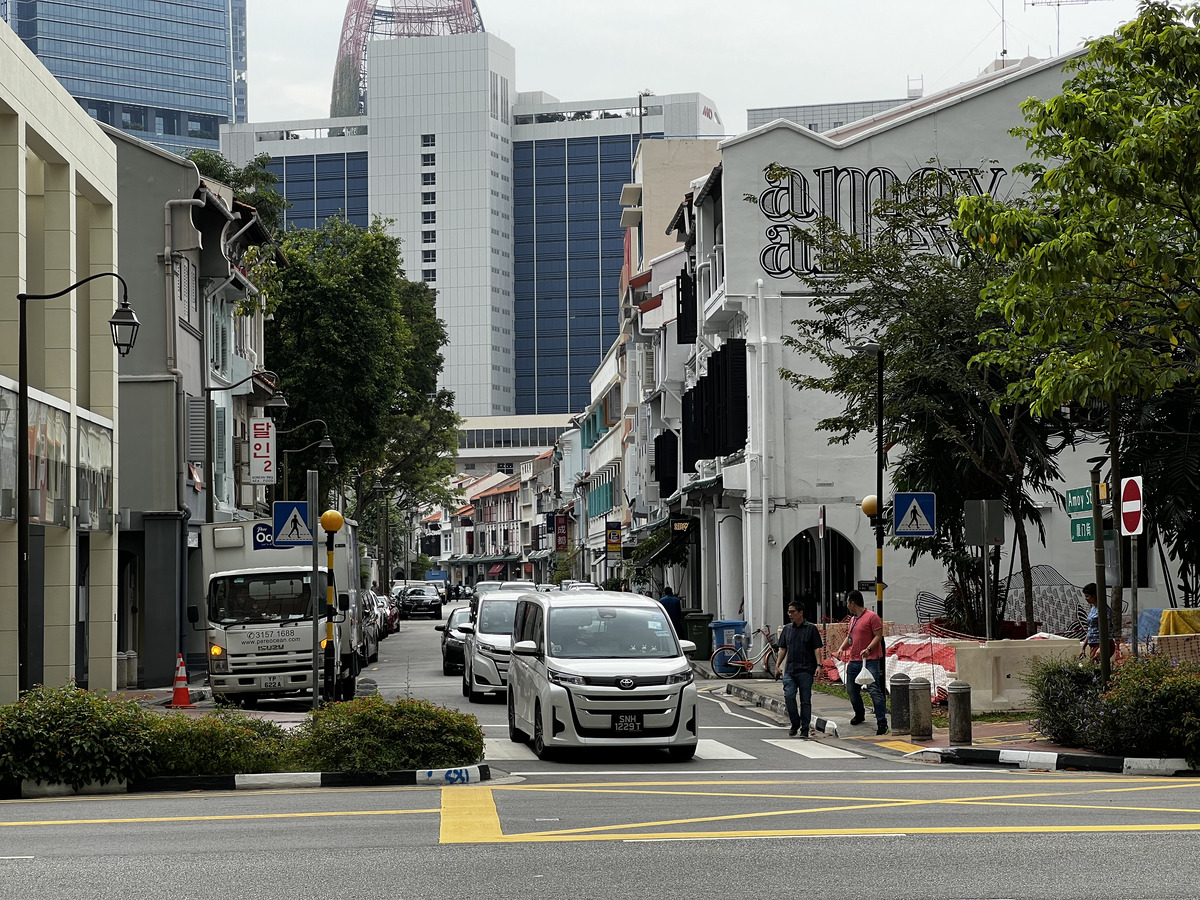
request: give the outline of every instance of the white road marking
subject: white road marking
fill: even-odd
[[[485,763],[498,760],[517,761],[536,760],[536,755],[528,745],[514,743],[506,739],[484,739],[485,749],[484,757]]]
[[[793,738],[789,739],[764,739],[764,742],[812,759],[862,759],[861,755],[816,741],[810,741]]]
[[[31,860],[35,858],[32,856],[0,856],[0,861],[9,860]]]
[[[696,756],[701,759],[709,760],[730,759],[756,759],[752,755],[715,740],[705,739],[698,739]]]
[[[762,727],[778,727],[763,723],[758,719],[732,712],[724,702],[714,697],[712,697],[704,693],[700,693],[699,696],[710,701],[715,703],[722,708],[723,712],[729,716],[739,718],[756,723]]]

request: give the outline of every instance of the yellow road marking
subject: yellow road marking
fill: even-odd
[[[901,752],[908,753],[926,749],[926,747],[899,740],[879,742],[879,746]]]
[[[453,843],[497,842],[504,839],[492,791],[484,787],[456,787],[443,789],[442,797],[440,843]]]
[[[124,824],[222,821],[241,820],[294,819],[333,817],[387,816],[439,813],[438,809],[410,810],[342,811],[325,811],[298,813],[213,815],[207,816],[143,817],[93,819],[77,819],[4,822],[0,822],[0,827],[15,827]]]

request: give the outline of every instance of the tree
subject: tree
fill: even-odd
[[[961,199],[956,227],[963,236],[997,258],[1011,262],[1011,271],[988,286],[982,311],[997,318],[978,361],[1016,373],[1007,397],[1042,414],[1066,404],[1100,400],[1110,408],[1108,434],[1112,482],[1119,485],[1122,470],[1119,398],[1138,403],[1195,380],[1200,320],[1200,167],[1195,163],[1200,136],[1200,7],[1175,8],[1164,2],[1144,2],[1138,17],[1112,35],[1091,42],[1086,52],[1065,68],[1070,75],[1060,94],[1047,100],[1031,98],[1022,107],[1027,124],[1011,132],[1025,139],[1033,160],[1016,170],[1032,179],[1027,199],[1005,203],[987,195]],[[1120,613],[1120,585],[1113,589],[1113,609]],[[1114,498],[1114,515],[1120,515],[1119,497]]]
[[[326,422],[340,462],[333,476],[338,479],[379,466],[390,439],[395,410],[404,402],[408,387],[405,381],[407,359],[415,345],[402,298],[404,279],[398,239],[387,235],[380,219],[364,230],[335,217],[327,220],[319,229],[288,232],[282,245],[289,264],[279,271],[279,299],[274,321],[266,328],[266,355],[289,402],[289,421],[299,423],[318,417]],[[307,466],[319,469],[323,458],[316,450],[294,456],[292,464],[298,471]],[[294,448],[311,442],[312,432],[303,432],[287,439]]]
[[[217,151],[207,150],[195,150],[186,157],[197,166],[201,175],[227,185],[232,189],[239,200],[255,208],[264,226],[271,232],[278,231],[281,222],[283,211],[291,205],[275,189],[278,179],[268,168],[272,157],[267,153],[259,154],[244,166],[239,168]]]
[[[1026,593],[1025,619],[1033,622],[1028,525],[1044,538],[1034,493],[1062,499],[1052,485],[1059,477],[1057,456],[1070,440],[1070,426],[1057,416],[1034,417],[1025,406],[1004,401],[1010,383],[998,367],[973,364],[981,332],[999,325],[994,316],[976,317],[980,290],[1007,267],[948,229],[960,185],[949,175],[932,167],[921,181],[876,205],[867,231],[847,234],[829,219],[796,231],[818,257],[820,273],[802,278],[812,293],[807,317],[795,321],[796,335],[784,335],[784,344],[819,364],[801,371],[781,370],[781,376],[801,391],[814,390],[844,398],[844,410],[817,422],[817,428],[833,433],[830,443],[848,443],[852,437],[875,429],[877,398],[877,359],[845,349],[857,340],[875,339],[883,349],[886,371],[884,398],[885,446],[901,448],[891,479],[899,490],[935,491],[940,500],[936,535],[926,539],[898,539],[896,543],[941,561],[950,572],[948,606],[962,610],[960,627],[978,633],[983,627],[981,558],[964,541],[964,502],[999,497],[1012,517]]]

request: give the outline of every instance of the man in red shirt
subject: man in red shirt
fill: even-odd
[[[864,665],[874,680],[867,688],[872,698],[878,736],[889,732],[886,714],[886,695],[883,680],[883,625],[877,614],[866,609],[861,592],[854,590],[847,596],[847,605],[852,617],[848,634],[839,650],[839,654],[849,653],[845,675],[847,691],[854,711],[850,724],[857,725],[865,721],[865,708],[856,679]]]

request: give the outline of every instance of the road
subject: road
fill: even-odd
[[[117,796],[0,803],[0,900],[11,898],[401,898],[620,898],[819,894],[850,898],[1200,898],[1195,832],[1200,829],[1200,781],[991,770],[929,765],[873,756],[851,742],[798,741],[769,717],[719,696],[719,685],[705,685],[701,750],[691,763],[670,763],[662,753],[586,754],[544,763],[507,741],[502,700],[470,705],[460,694],[458,677],[442,677],[432,622],[409,622],[381,645],[380,661],[366,673],[386,696],[408,692],[477,714],[488,735],[488,759],[500,777],[484,786]]]

